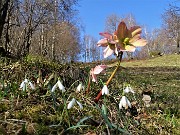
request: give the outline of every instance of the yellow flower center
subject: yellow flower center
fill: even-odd
[[[129,45],[130,38],[125,38],[123,41],[124,46],[125,45]]]

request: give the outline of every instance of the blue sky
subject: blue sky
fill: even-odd
[[[180,1],[180,0],[80,0],[78,9],[79,11],[79,18],[80,16],[82,22],[85,27],[85,33],[93,36],[97,38],[99,38],[99,32],[103,32],[104,30],[105,23],[106,17],[112,14],[117,14],[118,16],[122,16],[131,13],[134,15],[138,24],[147,26],[149,30],[151,30],[155,28],[160,28],[162,23],[161,16],[162,12],[163,14],[166,8],[167,8],[169,3],[171,3],[175,1]],[[176,2],[176,5],[180,6],[180,2]]]

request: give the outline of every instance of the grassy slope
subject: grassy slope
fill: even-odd
[[[179,102],[180,102],[180,55],[170,55],[150,59],[148,60],[139,60],[128,62],[123,62],[121,66],[125,67],[116,74],[109,86],[110,91],[110,95],[106,100],[109,121],[129,131],[134,135],[155,134],[180,134],[179,124],[180,118]],[[65,81],[68,87],[67,83],[72,84],[73,80],[70,71],[79,73],[79,71],[68,66],[59,66],[56,64],[52,67],[49,63],[43,64],[34,60],[22,64],[18,63],[9,65],[10,66],[1,67],[1,77],[0,81],[8,84],[7,86],[1,87],[2,91],[0,93],[0,134],[4,130],[10,134],[14,134],[15,132],[19,132],[19,134],[25,133],[38,134],[60,134],[71,125],[76,125],[79,121],[81,119],[87,116],[93,116],[91,118],[82,123],[90,126],[86,127],[78,128],[75,130],[69,130],[65,133],[74,134],[81,134],[89,132],[95,132],[99,134],[107,131],[107,127],[100,112],[96,108],[93,104],[94,104],[93,100],[102,86],[102,83],[95,84],[91,84],[91,92],[87,95],[83,92],[79,93],[71,92],[75,90],[77,85],[71,87],[71,88],[65,95],[66,98],[74,96],[77,99],[83,104],[84,109],[79,112],[78,107],[68,110],[68,114],[64,109],[61,91],[60,93],[58,90],[56,94],[57,110],[53,108],[52,96],[46,92],[49,88],[37,86],[35,91],[30,91],[29,95],[24,95],[18,88],[25,74],[26,74],[33,79],[38,77],[37,76],[39,69],[43,69],[45,75],[49,75],[53,72],[57,72],[58,76],[64,73],[62,76],[66,75],[65,78],[68,82]],[[126,111],[118,111],[117,107],[121,94],[124,81],[125,82],[131,84],[136,93],[135,98],[130,94],[128,97],[131,102],[136,101],[135,107],[138,109],[138,115],[129,117],[125,115]],[[151,105],[148,109],[142,101],[142,93],[150,91],[151,101]],[[100,76],[104,82],[115,68],[114,64],[108,64],[111,66],[107,70],[107,76]],[[98,105],[101,107],[102,103],[104,102],[102,97]],[[84,71],[88,75],[89,68],[88,66]],[[110,130],[111,134],[118,133],[114,130]],[[87,75],[84,75],[84,79],[86,80]],[[26,128],[24,130],[24,124]],[[51,83],[54,84],[53,80]],[[84,74],[81,74],[80,77]]]
[[[152,58],[148,60],[137,60],[129,62],[124,62],[123,61],[122,66],[127,67],[178,67],[179,69],[180,65],[180,56],[178,55],[164,55],[164,56],[153,58]]]

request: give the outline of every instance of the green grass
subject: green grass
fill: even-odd
[[[105,97],[103,96],[97,104],[94,103],[94,99],[97,95],[102,87],[102,83],[91,83],[91,88],[89,93],[87,95],[84,90],[79,93],[75,92],[78,84],[77,80],[80,80],[87,86],[90,67],[95,65],[88,65],[72,64],[62,65],[39,58],[29,57],[23,61],[15,62],[2,60],[0,74],[1,74],[0,83],[0,133],[16,134],[35,134],[39,135],[58,134],[100,134],[117,134],[150,135],[158,134],[162,135],[171,134],[177,135],[180,134],[180,110],[179,106],[180,100],[180,55],[168,55],[145,60],[138,60],[127,62],[122,62],[121,67],[108,87],[110,91],[110,95]],[[136,93],[134,94],[128,94],[127,96],[133,105],[133,109],[123,110],[119,110],[118,107],[119,102],[122,95],[122,90],[125,83],[130,84]],[[28,90],[27,92],[23,92],[19,87],[20,84],[26,75],[36,86],[36,90]],[[57,89],[53,99],[49,89],[56,83],[58,77],[60,77],[67,91],[63,94]],[[78,105],[67,111],[66,106],[72,98],[74,97],[83,104],[83,110],[79,110]],[[115,63],[110,63],[106,75],[99,75],[98,78],[105,82],[111,74],[115,67]],[[150,107],[146,107],[145,103],[142,101],[143,93],[149,93],[151,97]],[[37,84],[37,79],[41,77],[47,80],[47,85]],[[48,77],[52,76],[53,72],[53,78],[48,80]],[[40,70],[42,75],[39,74]]]
[[[146,60],[137,60],[128,62],[124,62],[123,61],[122,66],[127,67],[178,67],[179,69],[180,65],[180,56],[176,54],[172,55],[164,55],[160,57],[150,58],[152,59]]]

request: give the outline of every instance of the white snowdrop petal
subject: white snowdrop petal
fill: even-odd
[[[51,92],[54,92],[57,87],[57,83],[52,87]]]
[[[126,102],[129,107],[131,108],[131,104],[129,100],[126,98]]]
[[[130,92],[134,94],[135,93],[133,89],[130,87],[129,88]]]
[[[71,109],[74,105],[76,101],[74,98],[69,102],[69,103],[67,107],[67,109]]]
[[[81,103],[77,101],[76,101],[80,108],[81,109],[83,109],[83,107]]]
[[[107,89],[109,88],[105,89],[105,94],[108,95],[109,93],[109,89]]]
[[[109,91],[107,85],[104,85],[102,89],[102,95],[107,94],[109,94]]]
[[[27,83],[28,83],[28,79],[25,79],[24,82]]]
[[[35,90],[35,86],[29,81],[29,86],[30,84],[31,89]]]
[[[80,83],[77,87],[76,91],[79,92],[80,92],[83,86],[82,87],[82,83]]]
[[[131,104],[129,100],[128,101],[127,97],[123,96],[122,97],[119,104],[119,108],[122,109],[123,106],[126,110],[129,106],[131,109]]]
[[[24,83],[23,90],[24,92],[26,89],[26,83]]]
[[[25,86],[25,82],[24,81],[20,84],[20,88],[23,88]]]
[[[122,104],[122,105],[125,109],[127,105],[126,101],[126,97],[124,95],[121,100]]]
[[[104,93],[104,89],[102,89],[102,95],[104,95],[105,91]]]
[[[129,93],[129,87],[126,87],[124,90],[125,93]]]
[[[65,92],[65,88],[59,80],[58,80],[57,84],[58,84],[59,89],[63,91],[61,92]]]
[[[119,109],[122,109],[122,102],[120,101],[119,105]]]

